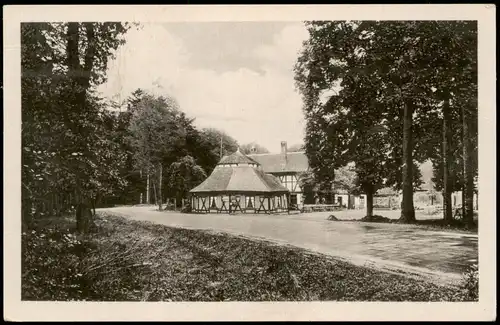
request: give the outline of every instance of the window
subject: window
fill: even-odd
[[[251,209],[256,207],[255,206],[254,197],[247,197],[246,200],[247,198],[246,202],[247,200],[246,204],[246,207]]]
[[[364,207],[365,203],[365,201],[364,203],[365,199],[364,196],[360,196],[360,206],[363,207]]]

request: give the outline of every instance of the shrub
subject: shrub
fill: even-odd
[[[476,301],[478,300],[479,292],[479,278],[478,265],[474,264],[463,274],[463,278],[462,287],[464,291],[465,297],[467,300]]]
[[[366,216],[361,219],[359,219],[363,222],[373,222],[384,223],[388,223],[393,222],[389,218],[378,215],[374,215],[372,216]]]
[[[69,229],[64,229],[50,226],[45,228],[28,230],[22,233],[22,252],[23,256],[22,265],[23,270],[22,289],[22,299],[28,299],[37,298],[43,300],[69,300],[81,296],[82,292],[81,263],[80,256],[85,253],[87,243],[77,236]]]
[[[188,204],[184,206],[181,210],[181,213],[191,213],[192,211],[191,203],[190,205],[188,202]]]

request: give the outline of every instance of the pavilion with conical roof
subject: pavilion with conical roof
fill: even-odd
[[[253,159],[240,152],[239,147],[236,152],[221,159],[207,179],[199,185],[190,191],[192,211],[200,213],[236,213],[234,212],[268,213],[287,212],[289,207],[289,190],[281,184],[277,178],[269,174],[264,173],[259,163]]]

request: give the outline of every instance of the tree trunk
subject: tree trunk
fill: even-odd
[[[76,203],[76,216],[77,232],[84,234],[91,232],[94,227],[95,227],[94,220],[91,209],[87,203],[87,199],[81,193],[79,181],[77,181],[76,186],[76,191],[75,195]]]
[[[146,204],[150,205],[150,182],[149,171],[147,174],[146,195]]]
[[[450,101],[449,97],[445,99],[443,107],[443,138],[442,140],[443,156],[443,207],[444,219],[446,223],[451,223],[453,219],[452,206],[452,187],[450,171],[451,169],[451,161],[453,157],[451,150],[451,124],[450,105]]]
[[[67,55],[66,59],[68,67],[68,74],[73,87],[74,95],[73,109],[83,109],[81,101],[84,93],[80,86],[80,70],[81,68],[79,60],[79,24],[71,21],[68,25],[66,35],[66,51]],[[82,194],[80,191],[80,183],[77,178],[75,186],[75,203],[77,231],[81,233],[84,233],[88,232],[88,225],[87,210],[83,201]]]
[[[159,167],[159,171],[158,188],[158,199],[159,210],[162,211],[162,175],[162,165],[160,162]]]
[[[91,72],[95,58],[94,25],[86,22],[85,27],[87,39],[87,43],[83,68],[80,62],[80,24],[72,21],[68,24],[66,35],[66,47],[68,71],[68,75],[73,88],[74,95],[73,108],[79,110],[83,114],[86,109],[86,95],[91,83]],[[86,195],[82,191],[80,179],[76,179],[75,190],[77,230],[82,233],[87,233],[91,231],[95,228],[92,211]],[[81,127],[78,120],[74,126],[79,132],[81,137],[85,139],[89,130]],[[85,151],[85,144],[79,143],[75,146],[75,150]]]
[[[415,213],[413,201],[413,173],[412,169],[413,165],[413,157],[412,153],[413,149],[412,136],[412,127],[413,103],[404,102],[403,136],[403,195],[401,216],[400,221],[407,223],[415,221]]]
[[[366,199],[367,203],[366,208],[367,213],[366,214],[367,217],[372,217],[373,215],[373,199],[374,195],[373,194],[373,190],[370,189],[366,191]]]
[[[472,148],[470,136],[469,128],[470,119],[467,107],[462,103],[462,113],[463,139],[462,143],[463,147],[463,184],[464,184],[462,192],[463,194],[463,199],[462,203],[463,209],[463,219],[466,224],[471,225],[473,224],[473,219],[474,183],[474,170],[472,156]]]
[[[156,205],[158,201],[157,195],[156,186],[155,182],[153,182],[153,192],[155,201],[154,204]]]
[[[96,208],[97,198],[93,198],[91,204],[92,202],[92,213],[94,217],[96,214],[96,210],[95,212]]]
[[[462,219],[465,215],[465,200],[466,202],[465,194],[466,196],[465,189],[465,185],[466,184],[462,183],[461,194],[461,203],[462,201],[461,207],[461,211]],[[464,168],[464,166],[461,167]],[[464,178],[464,176],[461,177]]]
[[[77,74],[80,67],[79,54],[79,27],[78,23],[74,22],[70,22],[68,25],[66,35],[66,41],[67,63],[69,70],[69,75],[72,80],[77,82],[79,74]]]

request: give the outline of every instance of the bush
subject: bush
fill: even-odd
[[[181,210],[181,213],[190,213],[192,212],[192,208],[190,204],[188,202],[188,204],[184,206]]]
[[[366,216],[361,219],[360,220],[360,221],[365,222],[370,222],[387,223],[391,223],[392,221],[391,219],[378,215],[375,215],[371,216]]]
[[[81,296],[84,289],[81,276],[82,276],[80,257],[84,254],[87,249],[87,243],[78,236],[69,228],[63,229],[49,225],[47,228],[25,230],[22,234],[22,252],[23,256],[22,265],[23,272],[22,287],[22,299],[29,299],[36,298],[42,300],[70,300]]]
[[[462,287],[463,288],[466,300],[477,301],[479,296],[479,278],[478,265],[474,264],[463,274],[463,278]]]

